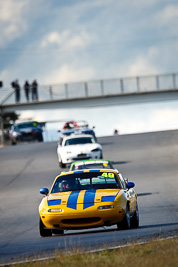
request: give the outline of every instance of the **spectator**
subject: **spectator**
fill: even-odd
[[[31,86],[32,86],[32,99],[34,102],[34,100],[38,101],[38,85],[36,80],[34,80]]]
[[[30,86],[28,82],[29,81],[25,81],[24,88],[24,90],[27,102],[29,102],[29,96]]]
[[[114,129],[114,135],[119,135],[119,131],[116,129]]]
[[[18,82],[18,80],[15,81],[11,83],[11,84],[14,89],[15,93],[15,100],[17,104],[20,100],[20,86]]]

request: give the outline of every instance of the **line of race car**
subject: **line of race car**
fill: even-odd
[[[50,191],[46,188],[40,189],[40,193],[44,195],[39,207],[39,213],[40,217],[39,224],[39,232],[42,237],[49,236],[53,234],[64,234],[64,230],[77,229],[81,229],[117,225],[118,230],[122,229],[137,228],[139,225],[139,215],[137,199],[137,195],[134,189],[135,184],[125,179],[119,171],[113,167],[111,161],[103,158],[103,151],[102,147],[97,141],[94,131],[89,134],[88,127],[76,127],[75,124],[72,130],[70,124],[68,129],[66,125],[74,122],[67,122],[60,133],[60,136],[57,148],[57,154],[60,167],[63,168],[70,165],[68,172],[64,171],[55,178]]]

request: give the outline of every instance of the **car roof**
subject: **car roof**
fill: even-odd
[[[74,121],[76,120],[69,120],[71,121],[66,121],[64,124],[64,125],[68,123],[74,123],[75,124],[83,122],[86,124],[89,124],[84,120],[80,120]]]
[[[13,124],[16,125],[29,123],[39,123],[36,121],[20,121]]]
[[[75,134],[75,133],[68,136],[64,135],[60,137],[63,137],[63,140],[71,139],[75,138],[79,138],[84,137],[84,138],[89,137],[93,138],[93,135],[89,134]]]
[[[73,129],[63,130],[61,131],[61,135],[67,135],[76,134],[74,135],[85,134],[86,135],[87,134],[91,134],[89,132],[95,133],[94,132],[92,129],[86,128],[79,128],[81,129],[76,128],[78,129]]]
[[[107,162],[111,163],[111,161],[107,159],[88,159],[84,160],[80,160],[76,161],[71,164],[72,166],[76,164],[84,163],[91,162],[89,163],[94,162]]]
[[[69,170],[72,170],[74,166],[77,167],[84,166],[92,164],[103,164],[105,163],[112,166],[111,167],[110,169],[115,169],[111,161],[107,159],[86,159],[84,160],[79,160],[72,163],[71,164]],[[110,168],[107,165],[108,169]]]

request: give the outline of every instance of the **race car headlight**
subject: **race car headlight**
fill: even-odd
[[[60,209],[48,209],[48,212],[62,212],[64,210]]]
[[[102,150],[100,148],[96,148],[90,151],[94,152],[100,152]]]
[[[99,209],[101,210],[106,209],[110,209],[114,208],[114,205],[103,205],[105,206],[100,206]]]
[[[18,132],[13,132],[12,136],[13,135],[15,137],[20,136],[22,134]]]

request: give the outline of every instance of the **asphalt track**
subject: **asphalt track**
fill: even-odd
[[[114,166],[127,178],[136,183],[135,190],[137,191],[140,216],[140,227],[136,229],[117,231],[115,226],[111,227],[79,231],[65,231],[64,236],[57,235],[51,237],[43,238],[39,236],[38,227],[39,216],[38,213],[38,206],[42,197],[39,193],[39,189],[43,187],[50,187],[55,177],[61,171],[58,166],[56,150],[57,146],[57,142],[43,143],[30,143],[0,148],[0,264],[27,258],[34,255],[47,256],[53,255],[56,251],[65,251],[78,249],[83,250],[89,250],[97,248],[102,248],[150,239],[154,236],[169,236],[178,234],[178,130],[170,131],[130,135],[103,137],[98,139],[103,146],[104,153],[104,158],[108,158],[114,162]]]

